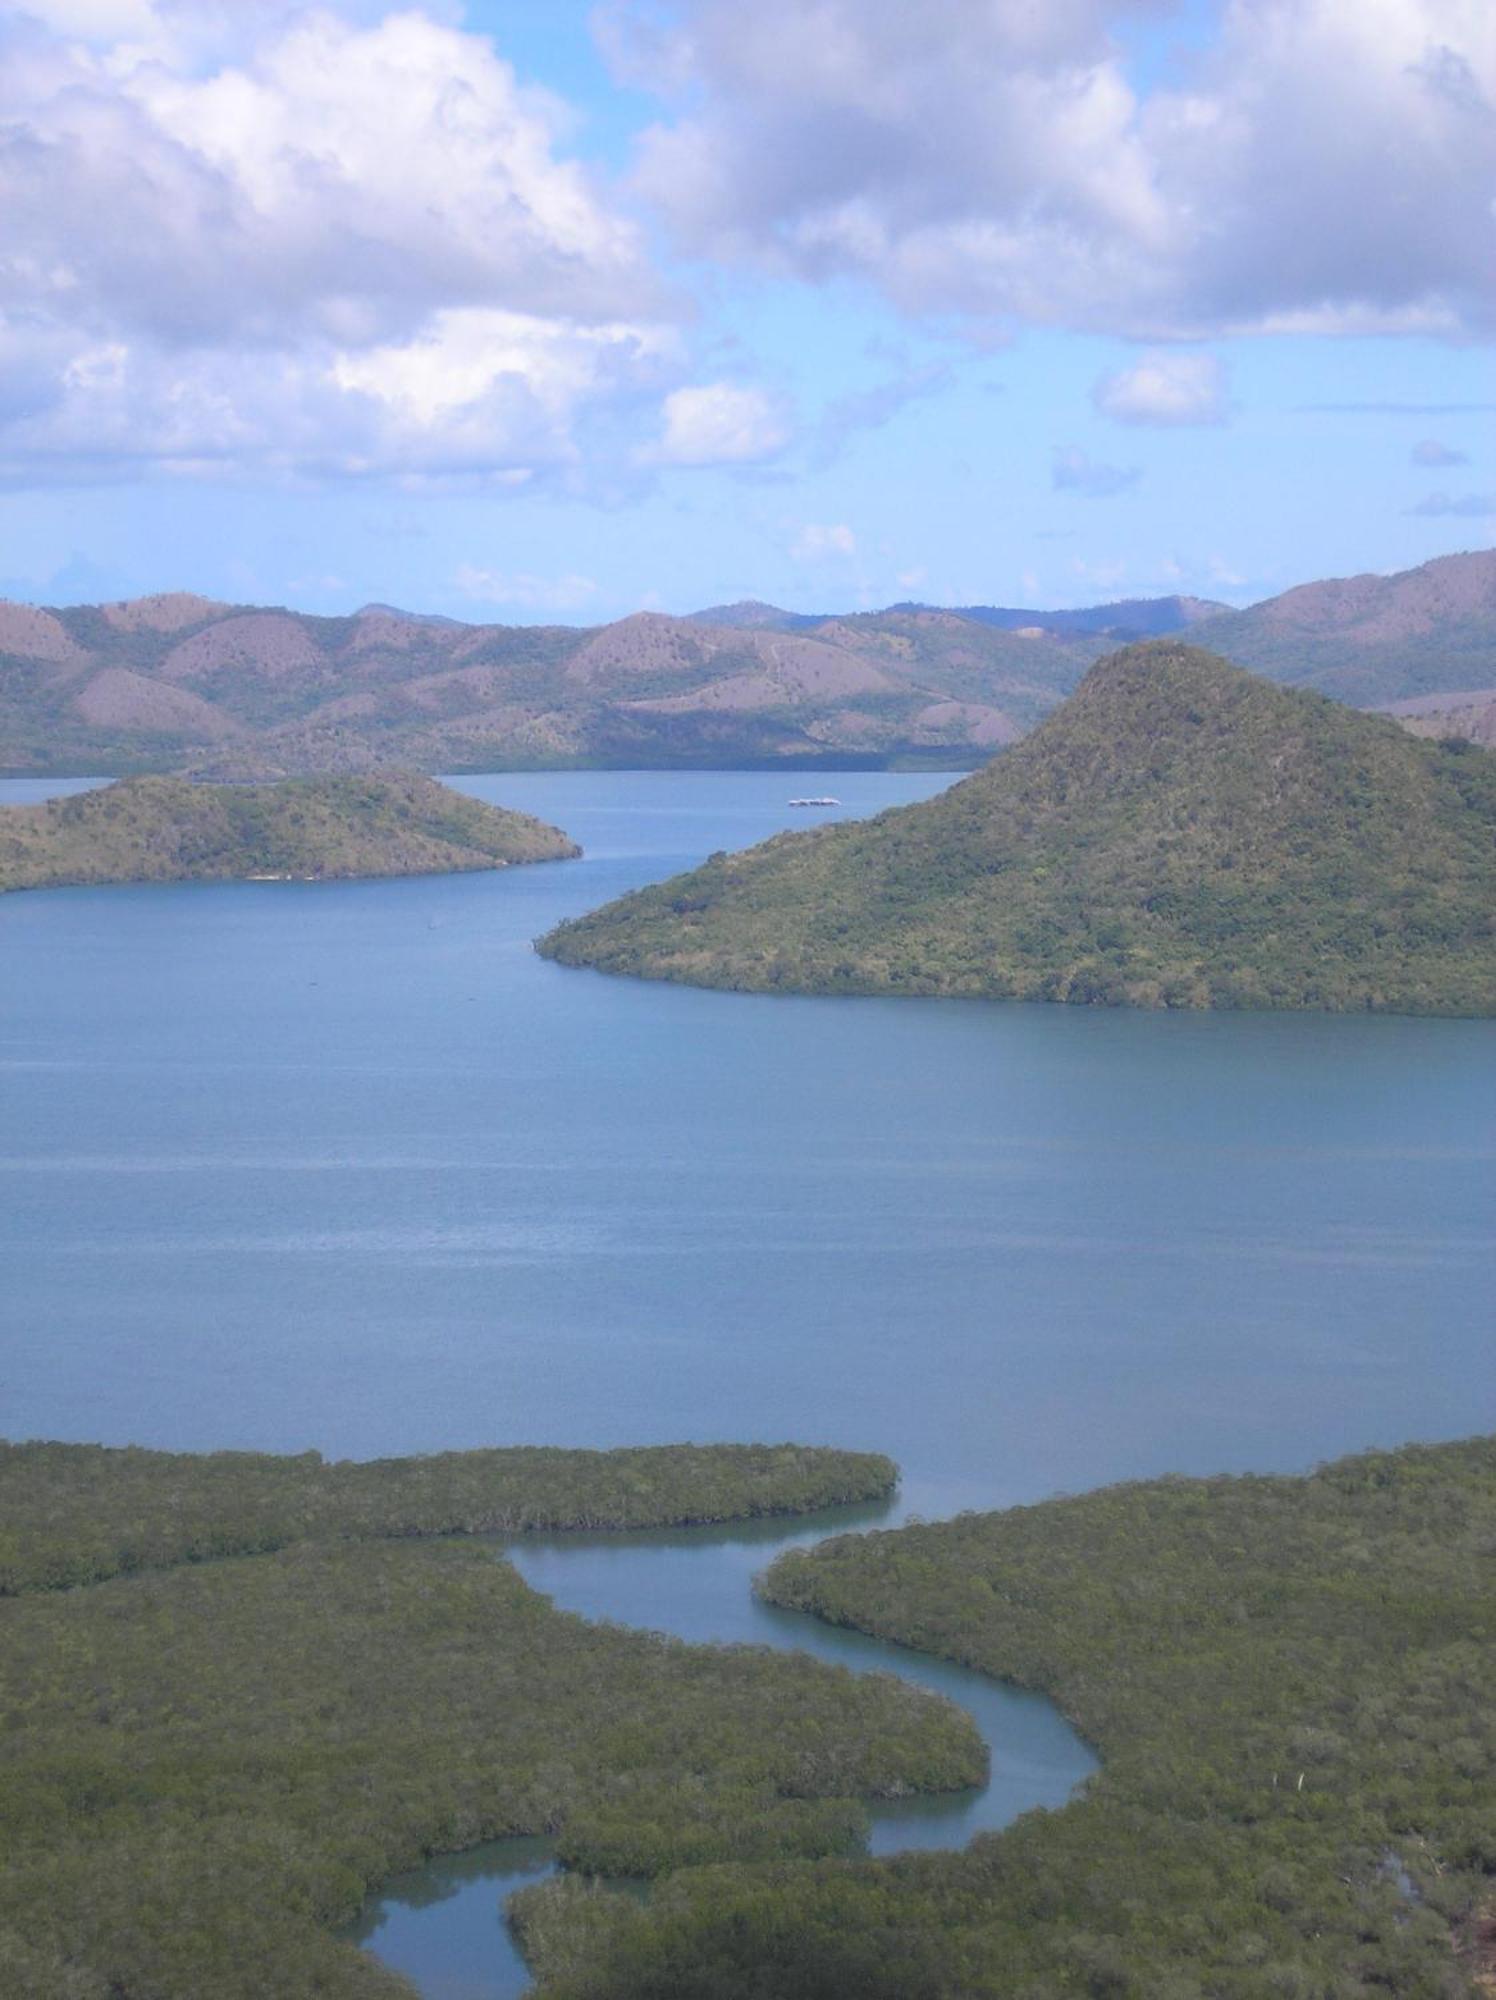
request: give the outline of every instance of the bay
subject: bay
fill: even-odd
[[[529,941],[562,915],[810,816],[790,811],[780,774],[573,774],[463,780],[471,790],[553,818],[585,843],[584,862],[427,880],[70,890],[0,899],[0,1274],[7,1325],[0,1403],[5,1434],[371,1455],[510,1441],[604,1444],[687,1437],[796,1437],[889,1450],[905,1466],[905,1504],[932,1516],[1167,1470],[1288,1469],[1364,1445],[1463,1433],[1491,1419],[1493,1023],[1302,1015],[1173,1015],[994,1004],[737,996],[608,979],[538,960]],[[941,778],[862,773],[832,780],[851,812],[930,793]]]
[[[1294,1470],[1349,1449],[1489,1429],[1496,1418],[1495,1024],[1307,1015],[1168,1015],[950,1002],[757,998],[605,979],[538,960],[530,941],[560,917],[785,827],[839,815],[792,811],[780,774],[570,773],[461,779],[464,788],[556,821],[585,844],[585,860],[485,875],[345,884],[270,883],[47,892],[0,898],[0,1433],[202,1449],[235,1446],[362,1457],[494,1443],[789,1437],[888,1450],[905,1469],[893,1519],[1005,1504],[1160,1471]],[[711,1534],[532,1541],[510,1551],[530,1580],[568,1608],[708,1639],[752,1639],[928,1677],[955,1673],[757,1605],[750,1577],[778,1548],[832,1524]],[[525,1976],[498,1923],[502,1890],[546,1863],[540,1850],[503,1849],[439,1862],[379,1897],[359,1933],[435,2000],[518,1992]],[[995,1746],[987,1790],[880,1818],[875,1847],[953,1843],[1032,1804],[1058,1804],[1091,1760],[1049,1707],[966,1676],[958,1689]],[[861,773],[828,780],[853,814],[931,794],[943,777]],[[62,788],[0,784],[0,802]]]

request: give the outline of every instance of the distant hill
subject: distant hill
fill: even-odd
[[[1372,706],[1432,694],[1490,687],[1496,680],[1496,550],[1447,556],[1390,576],[1365,575],[1305,584],[1244,611],[1228,613],[1211,622],[1210,645],[1237,662],[1277,679],[1313,688],[1354,705]]]
[[[1149,599],[1129,599],[1079,609],[1047,610],[976,605],[941,607],[915,601],[898,602],[874,617],[898,614],[931,614],[952,616],[1005,631],[1055,635],[1092,635],[1117,639],[1160,635],[1178,631],[1229,610],[1230,606],[1210,600],[1175,595]],[[837,622],[836,614],[794,613],[760,600],[742,600],[689,614],[691,622],[748,630],[808,631]]]
[[[472,626],[375,606],[345,618],[314,617],[274,608],[226,607],[186,598],[53,611],[0,603],[0,771],[65,773],[173,769],[235,780],[398,767],[444,771],[582,766],[976,764],[1029,727],[1073,685],[1094,649],[1021,639],[940,613],[819,621],[812,630],[744,629],[642,612],[599,628]]]
[[[309,779],[240,787],[215,786],[166,777],[133,777],[100,789],[31,806],[0,808],[0,890],[81,884],[288,877],[310,879],[408,875],[499,868],[512,864],[574,857],[580,851],[564,834],[536,819],[473,800],[427,778],[408,775]]]
[[[953,615],[1008,631],[1039,632],[1062,636],[1093,635],[1119,640],[1165,635],[1180,631],[1230,610],[1224,603],[1175,595],[1151,599],[1131,599],[1078,609],[1051,611],[974,605],[954,608]],[[893,606],[895,611],[923,611],[933,607],[910,603]]]
[[[750,601],[680,618],[644,611],[600,627],[471,625],[379,604],[337,619],[174,594],[60,610],[0,602],[0,774],[176,771],[237,780],[382,769],[449,771],[546,767],[973,767],[1027,732],[1074,690],[1095,658],[1132,637],[1184,630],[1207,632],[1214,649],[1271,676],[1369,706],[1496,685],[1496,551],[1439,560],[1399,576],[1307,585],[1241,613],[1178,595],[1054,612],[978,605],[955,611],[912,605],[841,616],[801,614]]]
[[[1079,692],[1025,742],[937,798],[865,821],[787,835],[625,898],[548,934],[539,948],[561,962],[691,983],[766,991],[966,995],[1141,1005],[1356,1008],[1477,1014],[1496,1013],[1496,756],[1471,746],[1421,743],[1389,721],[1270,684],[1184,642],[1153,639],[1112,654],[1092,670]]]
[[[1382,712],[1389,714],[1414,734],[1439,739],[1455,737],[1464,738],[1490,748],[1496,748],[1496,687],[1424,696],[1386,704]]]
[[[464,629],[465,622],[442,614],[413,612],[398,606],[377,600],[368,602],[355,613],[354,617],[382,616],[397,620],[437,627],[443,626]]]
[[[687,615],[690,622],[744,630],[798,631],[812,628],[827,621],[831,614],[794,613],[760,600],[739,600],[732,603],[710,607]]]

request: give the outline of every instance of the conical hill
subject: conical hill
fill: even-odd
[[[1073,698],[1022,743],[937,798],[864,821],[786,835],[617,901],[541,940],[547,956],[616,972],[745,990],[985,996],[1141,1005],[1300,1007],[1478,1014],[1496,1013],[1496,756],[1467,744],[1422,742],[1389,721],[1257,678],[1196,647],[1155,639],[1099,661]]]

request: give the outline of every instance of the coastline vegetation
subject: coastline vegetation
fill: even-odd
[[[1048,1692],[1101,1750],[1104,1766],[1075,1803],[978,1839],[963,1853],[678,1872],[641,1908],[568,1879],[522,1892],[516,1913],[549,2000],[985,2000],[1374,2000],[1448,2000],[1490,1991],[1496,1972],[1496,1576],[1496,1438],[1346,1458],[1306,1478],[1163,1479],[1003,1512],[833,1539],[780,1557],[761,1582],[766,1598]]]
[[[25,1560],[24,1542],[57,1502],[63,1548],[92,1504],[120,1509],[116,1563],[141,1522],[184,1515],[184,1531],[152,1545],[161,1567],[72,1588],[35,1588],[0,1601],[0,1856],[0,1992],[41,2000],[249,2000],[409,1994],[403,1981],[335,1935],[380,1880],[429,1856],[511,1833],[551,1833],[575,1866],[647,1875],[687,1862],[822,1856],[857,1846],[869,1796],[961,1787],[981,1779],[986,1752],[969,1716],[892,1676],[864,1676],[765,1648],[699,1646],[560,1614],[490,1550],[466,1542],[408,1540],[446,1527],[720,1518],[720,1509],[795,1510],[880,1487],[888,1462],[850,1455],[718,1446],[635,1453],[476,1453],[358,1468],[230,1455],[202,1461],[203,1480],[172,1455],[18,1446],[7,1459],[6,1518],[21,1516],[22,1570],[38,1585],[67,1579]],[[250,1555],[270,1519],[292,1545]]]
[[[50,1442],[0,1443],[0,1597],[32,1590],[73,1587],[133,1571],[273,1551],[299,1542],[698,1525],[804,1513],[889,1497],[897,1482],[897,1467],[884,1455],[793,1445],[674,1445],[601,1451],[516,1446],[369,1461],[326,1461],[316,1451],[294,1456],[246,1452],[194,1454]]]
[[[528,862],[573,858],[581,852],[565,834],[537,819],[465,796],[427,777],[399,774],[295,779],[252,785],[212,785],[179,778],[140,776],[37,805],[0,807],[0,891],[68,885],[266,878],[337,879],[493,869]]]
[[[966,996],[1158,1007],[1323,1008],[1476,1015],[1496,1013],[1496,755],[1465,742],[1420,742],[1390,721],[1260,679],[1203,650],[1167,638],[1125,648],[1094,666],[1078,692],[1022,742],[936,798],[859,821],[785,835],[622,898],[548,933],[537,948],[557,961],[619,973],[760,992]]]

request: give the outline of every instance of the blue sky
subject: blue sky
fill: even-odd
[[[8,250],[0,296],[0,590],[55,603],[173,588],[337,612],[377,598],[481,620],[592,622],[647,605],[676,611],[747,595],[816,610],[899,600],[1064,604],[1181,590],[1243,603],[1311,577],[1398,568],[1490,541],[1496,505],[1496,374],[1491,357],[1496,21],[1482,0],[1238,0],[1234,7],[1055,0],[1041,18],[1018,0],[760,0],[750,16],[729,0],[544,0],[306,10],[283,1],[42,0],[0,10],[0,93],[27,146],[0,154]]]

